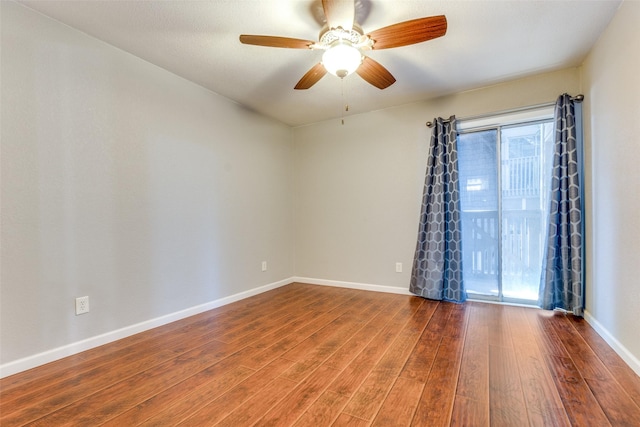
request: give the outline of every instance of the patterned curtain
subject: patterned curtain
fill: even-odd
[[[416,295],[431,299],[463,302],[467,297],[463,286],[461,240],[461,222],[457,143],[456,119],[453,115],[448,121],[441,118],[435,119],[430,144],[425,181],[418,236],[409,290]]]
[[[581,316],[584,305],[582,268],[583,264],[583,235],[579,156],[574,102],[568,94],[563,94],[558,98],[555,108],[555,142],[550,200],[548,239],[543,262],[538,305],[546,310],[560,308]]]

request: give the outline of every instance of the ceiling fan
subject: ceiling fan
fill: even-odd
[[[370,84],[380,89],[385,89],[396,81],[392,74],[382,65],[368,56],[363,55],[360,51],[394,48],[423,42],[445,35],[447,28],[447,21],[444,15],[426,17],[397,23],[365,34],[360,26],[355,20],[355,0],[321,0],[327,23],[321,30],[318,42],[307,40],[284,37],[259,35],[240,35],[240,43],[270,47],[324,50],[322,61],[309,70],[296,85],[295,89],[308,89],[316,83],[328,72],[342,78],[354,72]]]

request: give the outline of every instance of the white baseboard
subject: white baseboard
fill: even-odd
[[[409,290],[404,288],[391,286],[386,286],[351,282],[320,279],[304,277],[292,277],[291,282],[297,282],[316,285],[320,285],[338,287],[370,291],[390,293],[406,295],[414,295]]]
[[[0,379],[72,355],[142,332],[204,312],[222,306],[283,286],[293,282],[292,277],[279,281],[193,307],[152,319],[73,343],[0,365]]]
[[[584,316],[585,319],[592,327],[611,347],[631,368],[636,374],[640,376],[640,360],[635,356],[623,345],[594,317],[587,311],[585,309]]]

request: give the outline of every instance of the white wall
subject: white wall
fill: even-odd
[[[640,2],[625,1],[606,30],[592,50],[583,66],[583,83],[585,90],[585,139],[588,164],[587,169],[593,172],[587,176],[587,226],[587,280],[586,309],[591,322],[615,345],[627,352],[627,360],[640,373],[640,250],[640,54]]]
[[[577,94],[580,87],[578,69],[567,69],[415,104],[347,117],[343,126],[338,119],[295,129],[295,206],[296,276],[307,278],[371,284],[408,289],[411,267],[416,241],[430,130],[424,124],[437,116],[448,117],[454,113],[457,117],[465,117],[555,101],[562,92]],[[395,273],[395,262],[403,262],[403,273]]]
[[[0,362],[4,364],[75,342],[282,280],[293,276],[292,185],[293,144],[291,128],[247,111],[238,105],[148,63],[14,3],[2,1],[1,6],[1,115],[1,177],[2,217]],[[74,297],[89,295],[91,313],[74,316]],[[260,272],[261,260],[268,260],[268,272]]]

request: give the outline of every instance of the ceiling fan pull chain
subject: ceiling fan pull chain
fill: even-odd
[[[349,111],[348,95],[348,86],[345,90],[345,85],[348,83],[345,83],[345,78],[341,78],[341,86],[342,104],[344,107],[341,112],[342,120],[341,118],[342,125],[344,125],[344,121],[345,113]]]
[[[344,84],[345,86],[344,80],[346,79],[342,78],[341,79],[341,92],[342,104],[343,106],[344,104],[345,108],[341,108],[341,124],[344,125],[344,119],[345,115],[344,113],[347,108],[345,102],[345,91]]]

